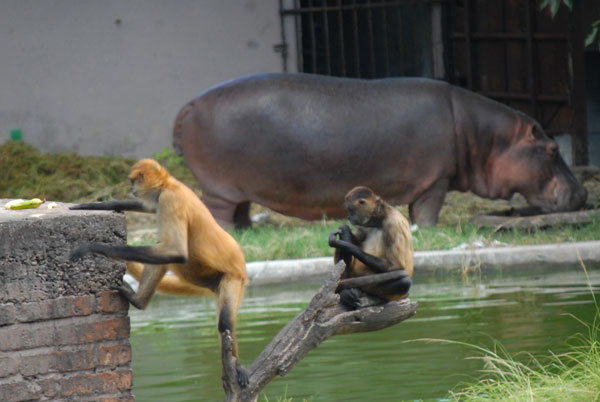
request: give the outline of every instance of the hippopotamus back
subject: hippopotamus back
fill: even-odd
[[[220,85],[206,91],[185,106],[177,117],[174,130],[174,145],[185,157],[203,191],[203,199],[220,223],[227,225],[236,220],[239,225],[248,224],[247,211],[249,202],[255,202],[287,215],[308,219],[319,219],[324,215],[341,218],[344,214],[342,206],[344,194],[357,185],[367,185],[392,204],[411,204],[411,219],[425,225],[435,223],[446,192],[451,189],[476,191],[479,195],[488,196],[480,184],[471,189],[471,182],[486,180],[489,167],[481,166],[494,152],[493,137],[504,138],[507,145],[517,137],[517,126],[536,122],[503,105],[440,81],[417,78],[396,78],[376,80],[345,79],[304,74],[263,74],[244,77]],[[486,119],[476,116],[479,109]]]

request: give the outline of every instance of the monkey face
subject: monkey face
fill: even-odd
[[[358,226],[367,226],[373,215],[373,211],[374,201],[367,199],[361,198],[345,204],[346,209],[348,212],[348,219],[353,225]]]
[[[348,213],[348,219],[350,223],[356,226],[363,226],[367,227],[372,225],[377,214],[377,209],[378,197],[369,189],[365,187],[356,187],[347,194],[345,198],[344,206]]]
[[[154,160],[148,159],[142,159],[133,166],[129,176],[131,183],[131,191],[134,196],[146,199],[155,199],[165,184],[169,176],[168,172]]]

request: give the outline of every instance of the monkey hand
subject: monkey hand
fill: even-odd
[[[343,224],[345,225],[340,226],[338,230],[340,233],[340,238],[344,240],[350,240],[352,237],[352,233],[349,226],[347,224]]]
[[[348,267],[351,263],[353,258],[352,254],[346,251],[344,242],[345,244],[350,239],[352,234],[349,227],[346,225],[342,225],[339,229],[332,231],[329,237],[329,243],[330,247],[336,248],[334,256],[334,263],[336,264],[342,259]]]
[[[338,236],[341,236],[342,234],[342,230],[340,229],[336,229],[330,233],[328,241],[330,247],[337,248],[339,243],[338,242]]]

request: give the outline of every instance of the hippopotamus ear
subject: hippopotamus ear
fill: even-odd
[[[532,143],[536,141],[536,139],[540,137],[539,128],[535,125],[537,124],[529,124],[528,122],[526,129],[526,133],[525,138],[526,138],[528,142]]]

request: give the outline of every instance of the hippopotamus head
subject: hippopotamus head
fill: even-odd
[[[584,206],[587,196],[587,192],[584,187],[579,184],[560,154],[558,144],[548,136],[536,121],[523,114],[519,113],[518,122],[510,134],[496,139],[493,150],[487,163],[487,183],[490,198],[501,198],[508,199],[516,192],[522,194],[530,205],[541,208],[543,212],[556,212],[576,210]]]

